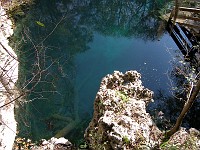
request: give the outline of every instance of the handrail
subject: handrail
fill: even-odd
[[[179,7],[179,10],[182,11],[186,11],[191,12],[200,13],[200,9],[198,8],[191,8],[183,7]]]
[[[186,19],[195,21],[199,21],[200,23],[200,18],[198,17],[193,17],[189,16],[179,15],[178,18],[181,19]]]

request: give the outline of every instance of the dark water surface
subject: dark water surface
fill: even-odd
[[[55,135],[63,135],[76,142],[82,138],[84,131],[88,124],[92,116],[94,99],[102,78],[116,70],[124,72],[128,70],[136,70],[142,74],[142,79],[144,86],[152,90],[156,93],[159,89],[168,92],[169,88],[169,81],[166,74],[171,67],[169,62],[172,58],[171,54],[167,50],[168,48],[177,49],[169,35],[157,33],[160,23],[158,10],[164,6],[167,1],[162,0],[158,1],[152,0],[142,1],[138,0],[132,1],[101,1],[93,0],[81,1],[77,0],[71,1],[56,1],[42,0],[35,5],[29,12],[26,17],[19,21],[15,33],[15,38],[19,42],[18,54],[21,60],[20,68],[21,78],[20,87],[33,90],[27,97],[28,103],[23,104],[23,108],[19,110],[18,120],[19,136],[31,138],[35,140],[43,138],[48,138]],[[64,128],[68,130],[60,132]],[[73,122],[72,127],[68,126]]]
[[[171,69],[169,62],[172,58],[166,49],[170,47],[175,47],[172,41],[168,35],[163,36],[160,41],[144,41],[140,39],[130,38],[130,39],[122,37],[118,38],[107,36],[103,36],[99,34],[95,34],[93,42],[90,45],[90,49],[84,53],[78,54],[76,57],[77,74],[76,81],[76,87],[81,83],[83,84],[79,92],[80,98],[81,96],[80,102],[82,111],[91,110],[94,101],[95,95],[98,90],[101,79],[107,74],[111,74],[115,70],[119,71],[124,72],[128,70],[136,70],[142,74],[143,86],[147,87],[156,93],[158,89],[159,90],[168,91],[170,87],[169,86],[169,81],[167,77],[167,71]]]

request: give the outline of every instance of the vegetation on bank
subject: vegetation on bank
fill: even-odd
[[[29,9],[33,4],[34,6],[34,0],[11,0],[13,1],[9,0],[2,0],[1,4],[3,7],[7,12],[7,14],[14,24],[12,25],[15,26],[16,22],[21,19],[25,17],[26,16]]]

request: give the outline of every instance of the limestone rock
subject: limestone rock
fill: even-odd
[[[153,92],[148,89],[143,87],[140,79],[141,75],[136,71],[128,71],[124,74],[120,72],[116,71],[111,75],[108,75],[102,79],[102,81],[94,103],[94,111],[93,118],[88,127],[85,133],[85,138],[89,145],[90,145],[90,149],[106,150],[137,149],[150,149],[156,146],[160,142],[159,137],[161,136],[161,132],[156,126],[153,122],[150,116],[146,111],[146,106],[152,99]]]
[[[9,150],[11,150],[13,145],[16,133],[16,122],[14,118],[14,102],[11,101],[16,98],[18,92],[15,86],[15,84],[18,78],[18,63],[16,55],[12,49],[8,44],[9,42],[7,38],[12,35],[13,31],[12,28],[12,24],[11,20],[9,20],[4,9],[3,9],[0,4],[0,92],[0,143],[0,149]],[[4,106],[4,105],[9,103],[9,105]]]
[[[181,127],[180,130],[173,134],[170,138],[170,139],[162,143],[160,147],[162,147],[162,150],[174,149],[187,150],[199,150],[200,148],[200,131],[196,130],[198,129],[191,128],[187,131],[185,128]]]
[[[73,149],[73,145],[66,139],[62,137],[60,138],[56,138],[52,137],[51,139],[47,141],[48,140],[42,140],[42,142],[40,146],[35,146],[30,149],[37,150],[71,150]]]

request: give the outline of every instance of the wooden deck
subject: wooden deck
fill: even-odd
[[[198,73],[199,71],[200,73],[200,51],[199,47],[200,37],[200,10],[199,8],[195,8],[177,7],[179,8],[174,8],[171,12],[171,13],[165,15],[164,18],[168,23],[167,26],[167,30],[174,41],[181,51],[185,58],[185,60],[190,62],[193,67],[194,65]]]
[[[175,16],[175,7],[171,12],[171,13],[166,15],[165,17],[168,17],[169,20],[170,18],[173,23],[179,23],[177,24],[182,25],[186,27],[190,32],[194,34],[194,36],[200,36],[200,9],[198,8],[191,8],[183,7],[179,7],[178,10],[177,16]]]

